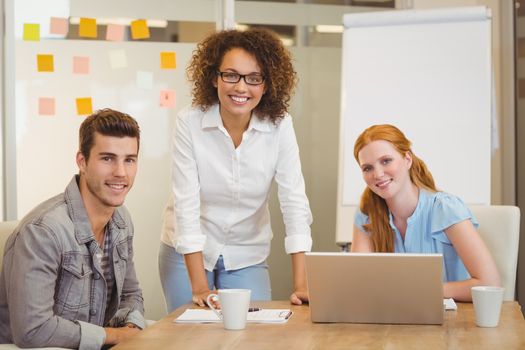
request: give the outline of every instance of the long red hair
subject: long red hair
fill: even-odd
[[[364,130],[357,139],[354,145],[354,157],[359,164],[358,155],[362,148],[374,141],[382,140],[390,142],[395,149],[404,157],[408,152],[412,159],[412,164],[409,171],[410,179],[417,187],[429,190],[433,192],[437,192],[433,177],[424,162],[413,153],[411,149],[411,143],[397,127],[387,124],[374,125]],[[394,252],[394,233],[389,222],[389,210],[385,200],[367,187],[362,194],[360,204],[360,209],[369,219],[369,223],[364,225],[364,229],[369,233],[371,238],[373,251],[378,252]]]

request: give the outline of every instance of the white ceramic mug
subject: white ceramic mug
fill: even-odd
[[[232,330],[239,330],[245,328],[249,306],[250,304],[251,290],[247,289],[220,289],[217,294],[212,294],[208,295],[206,302],[209,307],[214,311],[223,322],[225,329]],[[218,298],[221,306],[221,310],[216,309],[211,299]]]
[[[504,292],[504,288],[500,287],[484,286],[471,287],[472,298],[475,312],[476,321],[476,325],[480,327],[496,327],[499,322],[500,313]]]

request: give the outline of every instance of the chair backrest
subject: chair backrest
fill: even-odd
[[[519,243],[520,211],[518,207],[512,206],[482,205],[472,205],[470,207],[479,224],[478,230],[487,247],[491,253],[500,274],[502,287],[505,287],[504,300],[515,300],[515,292],[517,263]]]
[[[3,260],[4,250],[7,239],[9,236],[14,230],[18,224],[20,222],[15,220],[16,221],[10,221],[0,222],[0,271],[1,269]]]
[[[336,244],[340,246],[345,250],[352,241],[353,231],[353,225],[355,213],[357,209],[357,206],[349,206],[345,208],[344,217],[340,217],[341,213],[338,212],[336,232]]]

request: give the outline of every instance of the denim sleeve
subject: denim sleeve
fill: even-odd
[[[47,226],[32,224],[26,224],[8,247],[5,254],[10,256],[6,261],[5,271],[7,300],[9,307],[10,326],[14,343],[20,347],[56,347],[93,349],[102,345],[105,339],[105,333],[102,327],[91,324],[88,331],[79,323],[65,319],[54,314],[54,294],[60,268],[62,247],[60,241],[52,231]]]
[[[133,258],[133,226],[130,219],[128,221],[128,227],[130,227],[131,231],[128,236],[128,251],[126,272],[120,298],[120,302],[119,309],[111,322],[112,326],[119,327],[129,322],[134,324],[143,329],[145,326],[145,321],[143,316],[144,310],[142,292],[136,275]]]

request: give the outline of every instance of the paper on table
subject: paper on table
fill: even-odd
[[[284,323],[288,321],[292,314],[292,311],[288,309],[263,309],[253,312],[249,312],[247,320],[248,322],[261,323]]]
[[[259,311],[248,313],[247,322],[254,323],[285,323],[293,313],[288,309],[262,309]],[[186,309],[179,317],[173,320],[173,322],[180,323],[217,323],[222,322],[216,314],[212,310],[206,309]]]
[[[443,303],[445,310],[457,310],[457,306],[454,300],[455,299],[449,298],[447,299],[443,299]]]

